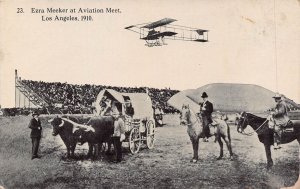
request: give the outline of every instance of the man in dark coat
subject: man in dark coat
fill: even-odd
[[[126,104],[125,114],[128,116],[133,117],[134,113],[134,108],[132,107],[132,103],[128,100],[127,102],[126,100],[125,106]]]
[[[205,91],[204,93],[203,91],[202,97],[203,101],[204,102],[200,103],[200,113],[202,117],[203,123],[203,131],[205,138],[203,140],[204,142],[208,142],[208,137],[212,136],[210,134],[209,124],[213,123],[212,122],[212,117],[211,115],[213,111],[213,104],[207,100],[208,96]]]
[[[38,153],[37,155],[40,142],[42,129],[40,119],[39,121],[38,115],[39,117],[38,113],[34,112],[32,115],[33,117],[30,122],[28,127],[31,129],[31,133],[30,136],[32,140],[32,159],[39,158]]]

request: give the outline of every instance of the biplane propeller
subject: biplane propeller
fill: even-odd
[[[206,30],[171,24],[177,20],[169,18],[165,18],[155,22],[132,25],[124,28],[126,29],[139,34],[141,39],[146,41],[145,45],[149,47],[167,45],[165,42],[165,39],[200,42],[208,42],[208,30]]]

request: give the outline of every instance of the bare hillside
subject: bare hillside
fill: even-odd
[[[177,94],[171,98],[177,98],[176,95],[181,96],[183,94],[191,99],[197,103],[200,103],[202,100],[201,95],[204,91],[207,93],[211,102],[213,102],[215,110],[241,112],[239,111],[261,112],[266,111],[275,107],[275,103],[272,97],[276,94],[272,91],[257,85],[247,84],[218,83],[213,84],[209,84],[201,87],[197,89],[192,89],[183,91]],[[289,99],[285,99],[290,108],[296,108],[298,105]]]

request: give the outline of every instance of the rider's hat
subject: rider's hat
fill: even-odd
[[[32,116],[39,115],[38,112],[34,112],[33,111]]]
[[[271,98],[277,99],[281,99],[281,95],[278,93],[276,93],[275,96],[274,96]]]
[[[206,92],[203,92],[201,97],[203,98],[207,98],[208,96]]]

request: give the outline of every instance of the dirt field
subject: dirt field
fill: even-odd
[[[31,160],[31,142],[29,136],[30,131],[27,127],[30,117],[0,117],[0,184],[6,188],[206,188],[277,188],[291,185],[298,178],[298,145],[296,141],[284,146],[280,151],[272,151],[274,166],[271,171],[266,170],[266,160],[263,145],[258,142],[257,136],[244,136],[236,132],[235,126],[231,124],[232,143],[235,160],[230,162],[228,152],[225,147],[225,156],[223,160],[217,161],[216,159],[219,153],[219,146],[211,138],[209,143],[200,142],[200,161],[195,164],[190,162],[192,155],[192,147],[184,126],[179,126],[178,116],[165,116],[164,121],[167,125],[156,129],[155,149],[149,150],[144,147],[137,155],[130,155],[124,143],[124,161],[118,165],[108,162],[109,157],[105,156],[100,160],[95,161],[87,160],[82,160],[83,154],[87,154],[87,144],[75,150],[79,160],[67,160],[63,157],[66,151],[59,136],[55,137],[51,136],[51,126],[45,123],[49,117],[41,117],[44,127],[43,138],[41,142],[41,159]]]

